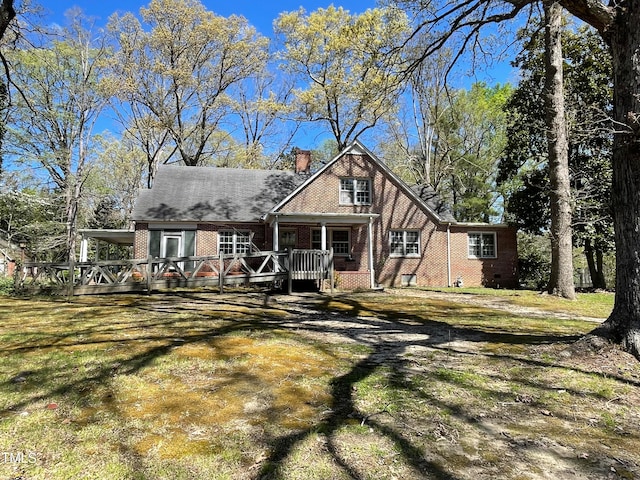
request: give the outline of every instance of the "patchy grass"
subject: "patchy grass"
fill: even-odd
[[[611,313],[614,302],[614,294],[606,292],[590,293],[578,293],[576,300],[568,300],[536,291],[528,290],[496,290],[484,288],[464,287],[466,288],[432,288],[424,290],[464,295],[495,297],[499,298],[506,303],[518,306],[535,308],[552,312],[571,314],[585,317],[606,318]]]
[[[304,479],[377,478],[453,479],[640,478],[637,404],[640,400],[640,367],[634,359],[612,348],[597,353],[581,351],[572,342],[594,326],[590,322],[516,315],[485,307],[412,296],[376,294],[271,298],[254,292],[223,295],[187,292],[174,295],[82,297],[71,300],[0,298],[0,478],[59,479],[183,479],[202,478],[227,479],[261,478]],[[606,303],[608,298],[594,299],[594,303]]]

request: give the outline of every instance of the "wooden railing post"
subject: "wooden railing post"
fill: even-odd
[[[291,295],[293,290],[293,275],[294,267],[293,263],[294,259],[293,249],[289,247],[287,250],[288,250],[288,294]]]
[[[68,289],[68,294],[69,298],[73,297],[74,293],[75,273],[75,261],[70,259],[69,264],[69,271],[68,280],[69,284]]]
[[[224,291],[224,261],[223,254],[219,252],[219,292],[221,295]]]
[[[335,293],[334,292],[334,254],[333,247],[331,247],[329,251],[329,277],[331,294]]]
[[[153,258],[150,254],[150,256],[148,256],[147,264],[147,268],[146,283],[147,293],[150,294],[152,289],[153,267]]]

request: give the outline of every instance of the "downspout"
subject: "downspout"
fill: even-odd
[[[452,286],[451,277],[451,233],[450,229],[451,223],[447,223],[447,286],[450,287]]]

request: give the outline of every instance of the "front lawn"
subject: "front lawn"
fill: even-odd
[[[145,296],[124,295],[57,299],[14,299],[0,296],[0,478],[51,479],[242,479],[249,478],[314,479],[366,478],[379,479],[456,479],[639,478],[640,440],[639,436],[640,368],[637,360],[611,347],[595,353],[573,343],[595,325],[586,321],[520,316],[490,308],[425,297],[383,293],[336,295],[271,296],[250,291],[246,293],[180,293]]]

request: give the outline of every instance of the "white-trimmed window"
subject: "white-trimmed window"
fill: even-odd
[[[420,234],[418,230],[392,230],[390,233],[390,254],[394,257],[416,257],[420,255]]]
[[[356,178],[342,178],[340,181],[340,205],[367,205],[371,204],[371,183],[370,179]]]
[[[332,247],[335,255],[344,256],[350,255],[351,251],[351,237],[349,229],[329,229],[327,232],[327,239],[328,247]],[[311,248],[318,250],[322,248],[321,241],[321,229],[313,229],[311,232]]]
[[[330,241],[331,246],[335,255],[350,255],[350,230],[331,230]]]
[[[218,252],[221,254],[245,254],[250,253],[251,247],[251,231],[224,230],[219,232]]]
[[[475,232],[473,233],[468,233],[468,254],[470,258],[496,258],[497,254],[496,243],[496,234],[492,232],[488,233],[484,232]]]

